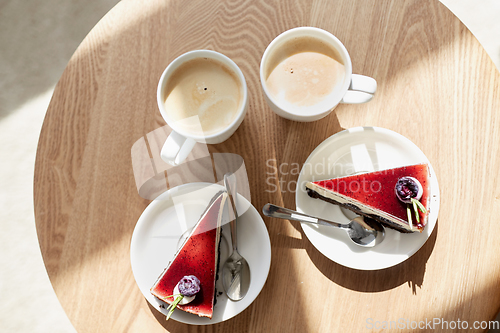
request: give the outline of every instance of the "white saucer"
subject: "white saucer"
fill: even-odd
[[[218,184],[200,183],[189,183],[169,190],[156,199],[144,210],[137,223],[131,239],[131,265],[136,282],[147,301],[156,309],[166,315],[166,309],[167,305],[150,294],[150,289],[173,257],[177,249],[181,245],[179,241],[185,231],[192,228],[206,208],[213,196],[224,188]],[[263,288],[269,272],[271,257],[270,241],[267,229],[259,213],[243,196],[238,195],[238,211],[241,215],[238,221],[238,251],[247,259],[251,273],[251,284],[245,298],[237,302],[230,301],[225,294],[218,295],[212,319],[204,318],[178,310],[174,312],[170,319],[189,324],[200,325],[215,324],[236,316],[250,305],[255,299]],[[229,225],[222,226],[223,236],[221,246],[220,269],[228,256],[230,243],[224,240],[230,240]],[[224,292],[219,270],[219,279],[217,283],[217,293]]]
[[[342,131],[326,139],[311,153],[300,172],[296,194],[296,206],[297,211],[331,220],[345,223],[356,214],[322,200],[310,198],[305,191],[305,182],[314,181],[344,176],[358,172],[376,171],[420,163],[428,163],[430,170],[431,187],[430,191],[431,197],[428,223],[422,233],[403,234],[391,229],[386,228],[386,237],[382,243],[373,248],[363,248],[354,244],[343,230],[322,226],[317,226],[301,223],[304,232],[313,245],[323,254],[330,259],[346,267],[363,270],[374,270],[386,268],[396,265],[407,259],[420,249],[430,236],[435,226],[439,210],[439,188],[436,176],[430,163],[421,150],[408,139],[397,133],[387,129],[372,127],[357,127]]]

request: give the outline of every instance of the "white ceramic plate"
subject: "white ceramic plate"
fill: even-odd
[[[310,154],[299,175],[296,196],[296,209],[301,212],[331,220],[345,223],[357,215],[347,210],[321,200],[310,198],[305,191],[305,182],[338,177],[364,171],[375,171],[421,163],[428,163],[430,170],[431,187],[430,192],[431,197],[428,223],[422,233],[403,234],[391,229],[386,228],[386,237],[382,243],[373,248],[365,248],[355,245],[343,230],[322,226],[317,226],[301,223],[304,232],[313,245],[328,258],[346,267],[363,270],[373,270],[386,268],[399,264],[417,252],[429,237],[435,226],[439,209],[439,188],[435,173],[429,161],[420,149],[408,139],[397,133],[386,129],[374,127],[358,127],[345,130],[334,135],[325,140]]]
[[[131,239],[131,265],[136,282],[147,301],[159,311],[166,315],[166,309],[167,305],[150,294],[150,289],[173,257],[177,249],[181,244],[180,239],[186,231],[192,228],[206,208],[213,196],[224,188],[218,184],[200,183],[189,183],[169,190],[156,199],[144,210],[137,223]],[[251,273],[251,282],[248,293],[242,301],[234,302],[228,299],[225,293],[218,295],[212,319],[203,318],[177,309],[170,318],[183,323],[199,325],[215,324],[236,316],[250,305],[258,295],[263,287],[267,278],[270,266],[271,254],[270,241],[267,229],[261,217],[257,211],[243,196],[238,195],[238,211],[241,215],[237,223],[238,251],[247,259]],[[229,225],[224,225],[222,229],[220,269],[228,256],[230,241]],[[224,292],[220,275],[217,284],[217,292]],[[165,305],[165,308],[159,306]]]

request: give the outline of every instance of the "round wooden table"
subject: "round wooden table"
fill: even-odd
[[[470,328],[476,321],[492,321],[500,306],[500,241],[496,233],[500,211],[500,76],[484,49],[460,21],[438,1],[343,0],[249,1],[150,0],[121,2],[98,23],[72,57],[55,90],[42,129],[36,159],[34,190],[36,228],[45,265],[57,296],[77,332],[204,332],[356,332],[380,328],[384,322],[434,320],[467,322]],[[209,147],[210,152],[237,153],[244,158],[253,204],[259,211],[268,202],[295,208],[294,190],[272,191],[268,176],[285,184],[295,182],[298,174],[269,167],[268,160],[276,165],[302,163],[319,143],[343,129],[358,126],[379,126],[401,133],[419,146],[432,163],[440,182],[441,206],[437,226],[425,245],[414,256],[394,267],[372,272],[349,269],[327,259],[308,241],[299,224],[265,218],[272,245],[272,262],[267,282],[252,306],[226,322],[207,327],[194,327],[171,320],[166,322],[161,314],[149,306],[136,285],[130,266],[130,239],[137,220],[150,201],[139,195],[130,152],[134,144],[165,124],[156,106],[156,87],[163,69],[177,56],[192,49],[212,49],[228,55],[240,66],[248,83],[250,106],[243,124],[227,142]],[[341,105],[325,119],[307,124],[281,119],[266,106],[259,82],[259,62],[266,47],[278,33],[297,26],[315,26],[330,31],[342,41],[352,56],[353,72],[376,78],[379,88],[373,101],[362,105]]]

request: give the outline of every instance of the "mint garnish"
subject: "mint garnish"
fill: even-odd
[[[417,200],[412,198],[412,202],[413,200],[414,202],[417,206],[420,211],[425,214],[426,212],[427,214],[427,210],[426,209],[421,202]]]
[[[408,205],[407,208],[407,213],[409,224],[410,230],[412,230],[413,232],[412,221],[411,212],[410,205]]]
[[[413,210],[414,210],[417,222],[418,223],[420,223],[420,219],[419,212],[420,211],[424,214],[428,213],[426,209],[420,201],[415,199],[416,198],[411,198],[411,204],[408,204],[407,208],[407,212],[410,229],[411,230],[413,230],[410,205],[411,206],[413,206]]]
[[[168,312],[169,310],[167,317],[166,315],[166,320],[169,320],[170,317],[179,303],[181,302],[185,295],[179,294],[175,295],[171,295],[164,297],[165,299],[171,297],[175,297],[173,302],[167,308]]]

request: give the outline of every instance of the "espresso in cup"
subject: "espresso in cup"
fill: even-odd
[[[299,110],[305,107],[311,107],[328,108],[331,104],[330,99],[340,91],[346,78],[344,65],[338,51],[318,38],[307,36],[302,36],[287,41],[270,56],[264,71],[265,81],[268,91],[277,103],[290,110]]]
[[[171,76],[165,87],[165,97],[164,106],[167,113],[180,128],[194,135],[209,135],[223,131],[236,119],[243,102],[243,91],[241,83],[238,77],[230,68],[220,61],[211,58],[199,57],[185,62],[179,66]]]

